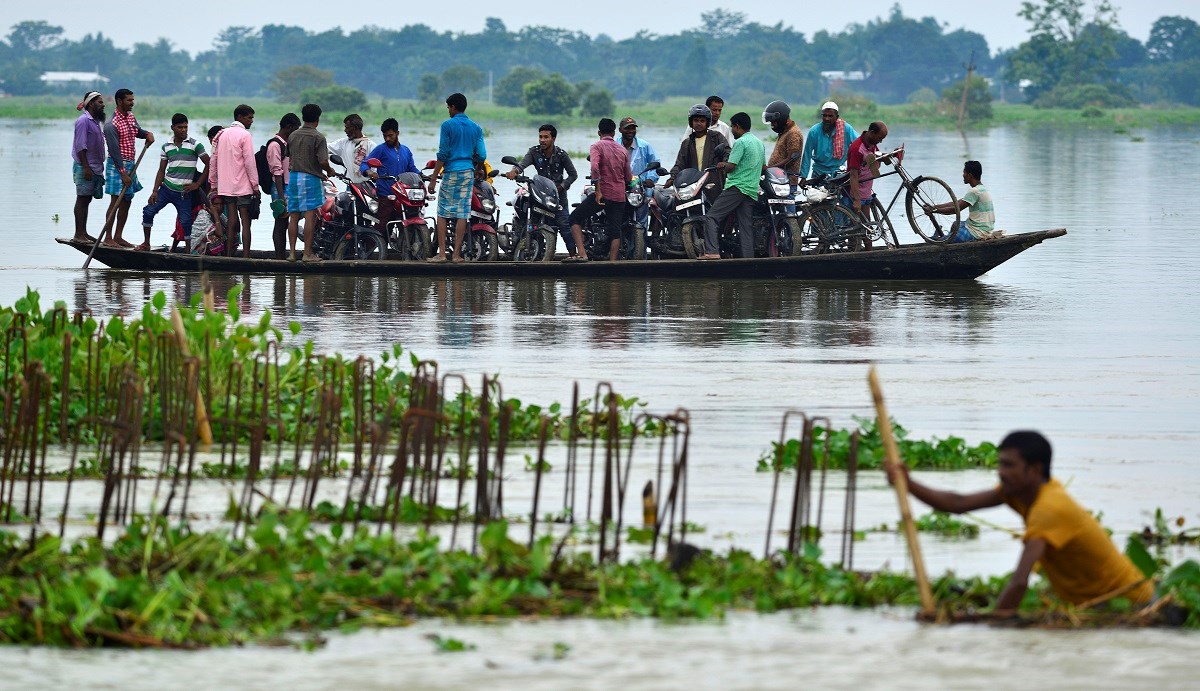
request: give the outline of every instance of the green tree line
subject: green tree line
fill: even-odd
[[[937,94],[963,79],[964,65],[973,56],[978,73],[1009,101],[1029,99],[1044,105],[1115,105],[1136,100],[1200,105],[1200,27],[1189,18],[1167,15],[1157,20],[1145,44],[1122,31],[1105,0],[1045,0],[1025,3],[1020,14],[1030,22],[1030,38],[1015,49],[993,53],[983,35],[961,29],[950,30],[934,17],[908,17],[896,5],[887,16],[849,25],[844,31],[807,34],[789,25],[752,22],[739,12],[720,10],[699,14],[695,26],[666,36],[643,31],[625,40],[546,26],[529,26],[511,31],[500,18],[487,18],[482,32],[440,32],[424,24],[315,32],[279,24],[228,27],[217,35],[211,49],[192,55],[162,38],[123,49],[98,32],[74,41],[65,37],[62,28],[40,20],[16,23],[0,44],[0,87],[12,94],[43,93],[47,88],[38,77],[47,70],[98,71],[111,79],[111,87],[127,86],[145,94],[292,98],[279,89],[281,70],[306,66],[331,77],[309,88],[348,87],[387,98],[439,99],[453,89],[487,97],[489,83],[500,104],[525,105],[528,96],[545,99],[544,81],[558,75],[577,87],[575,106],[591,97],[594,112],[604,111],[607,99],[633,100],[719,93],[728,99],[818,101],[832,90],[850,91],[882,103],[901,103],[932,90]],[[861,71],[867,78],[832,84],[821,76],[822,71]]]

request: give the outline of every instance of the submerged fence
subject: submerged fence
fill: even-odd
[[[236,538],[263,509],[310,512],[325,521],[394,532],[402,525],[447,529],[448,546],[477,550],[482,525],[506,517],[527,522],[529,545],[543,535],[569,536],[566,526],[584,529],[595,542],[598,562],[620,559],[629,502],[641,498],[639,541],[648,542],[650,555],[684,545],[688,535],[689,448],[694,424],[687,410],[660,415],[638,413],[607,383],[599,383],[586,399],[574,383],[569,410],[539,409],[506,399],[500,380],[484,375],[475,390],[462,375],[441,373],[436,361],[415,361],[409,370],[363,357],[350,361],[298,349],[283,354],[277,339],[263,338],[232,348],[218,336],[188,337],[188,327],[204,322],[199,312],[187,326],[177,310],[170,321],[145,319],[134,329],[83,328],[91,317],[58,308],[37,319],[14,315],[5,328],[0,433],[0,521],[28,526],[31,540],[57,520],[60,537],[78,516],[72,512],[73,490],[82,482],[101,493],[93,521],[98,539],[139,515],[157,514],[190,526],[198,480],[236,481],[225,516]],[[827,468],[813,465],[813,424],[824,419],[789,410],[782,422],[781,443],[796,420],[801,421],[801,453],[788,505],[786,550],[793,553],[821,540]],[[853,562],[856,445],[847,476],[840,562],[849,568]],[[514,508],[510,476],[515,452],[533,474],[532,491]],[[770,556],[782,475],[778,464],[773,479],[765,551]],[[559,487],[548,486],[548,448],[564,459]],[[52,443],[67,459],[65,468],[46,466]],[[47,481],[65,482],[65,490],[46,494]],[[650,478],[639,491],[630,487],[634,475]]]

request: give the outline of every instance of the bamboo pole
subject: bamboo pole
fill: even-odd
[[[901,522],[909,549],[921,603],[921,614],[926,617],[932,617],[936,611],[936,607],[921,551],[909,501],[907,479],[903,473],[896,473],[894,485],[901,515]],[[888,414],[876,368],[872,365],[869,371],[868,378],[877,414],[878,425],[885,452],[885,462],[890,466],[898,466],[901,462],[897,444],[893,435],[890,417]]]
[[[203,397],[198,385],[195,394],[195,413],[197,429],[201,443],[209,447],[213,442],[212,432]],[[173,308],[171,320],[182,354],[185,358],[191,356],[187,344],[185,331],[181,315],[178,308]]]

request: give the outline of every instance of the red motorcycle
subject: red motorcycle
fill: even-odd
[[[496,202],[496,192],[490,180],[499,174],[499,170],[491,170],[486,178],[476,177],[472,188],[470,217],[466,236],[463,242],[461,254],[468,261],[496,261],[499,256],[499,246],[497,232],[499,225],[499,213]],[[453,246],[456,223],[447,222],[447,248]],[[436,162],[429,160],[425,169],[432,169]],[[436,238],[432,238],[432,246],[436,249]]]
[[[379,180],[389,180],[393,182],[390,195],[378,200],[380,204],[393,204],[395,210],[387,224],[385,234],[390,253],[402,260],[420,261],[432,256],[431,236],[429,224],[422,214],[427,203],[428,196],[424,185],[425,177],[418,173],[404,172],[397,176],[379,176]],[[367,166],[378,168],[383,164],[378,158],[367,159]],[[375,188],[374,184],[370,184],[373,193]]]

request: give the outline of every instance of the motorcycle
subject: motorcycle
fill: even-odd
[[[399,213],[388,222],[385,234],[391,254],[403,260],[419,261],[431,256],[430,245],[431,235],[428,223],[422,214],[427,202],[427,194],[424,185],[424,176],[407,170],[398,176],[379,176],[380,180],[392,181],[391,194],[380,202],[395,204]],[[376,168],[383,164],[378,158],[367,159],[367,165]]]
[[[318,226],[313,233],[313,252],[323,259],[342,260],[384,260],[387,251],[384,237],[372,226],[355,225],[355,199],[350,191],[339,191],[330,179],[323,182],[325,201],[317,213]]]
[[[497,231],[499,227],[499,215],[495,199],[495,190],[490,180],[499,174],[499,170],[491,170],[486,179],[476,175],[472,188],[470,206],[470,217],[467,224],[467,232],[462,245],[461,254],[468,261],[497,261],[499,254]],[[447,248],[453,245],[457,222],[447,222]],[[432,169],[436,162],[430,160],[424,168]],[[436,250],[436,237],[431,237],[431,247]]]
[[[645,231],[632,216],[633,207],[644,204],[644,189],[635,181],[631,181],[626,191],[626,217],[622,225],[618,260],[645,259],[646,238]],[[606,210],[602,205],[599,210],[584,221],[581,227],[584,249],[589,260],[604,260],[609,258],[610,244],[606,228]],[[581,203],[596,194],[594,186],[589,184],[582,190]]]
[[[647,244],[646,230],[637,220],[644,210],[650,207],[656,191],[654,182],[650,180],[643,180],[639,182],[640,176],[652,171],[661,176],[669,175],[669,171],[662,167],[658,161],[650,161],[644,169],[635,175],[635,179],[631,185],[626,197],[627,205],[627,215],[623,231],[642,237],[642,248],[640,252],[635,250],[633,258],[642,259],[646,258],[645,248]]]
[[[513,222],[501,227],[499,235],[500,248],[515,261],[552,261],[555,256],[557,234],[549,224],[554,222],[560,206],[560,202],[556,184],[547,177],[536,174],[532,176],[518,175],[514,178],[518,185],[514,200],[506,203],[514,208]],[[515,166],[519,163],[515,157],[505,156],[500,160],[509,165]]]
[[[767,169],[761,177],[759,196],[754,208],[753,229],[755,240],[755,256],[775,257],[799,255],[797,243],[801,235],[795,196],[791,186],[790,177],[783,167],[773,167]],[[796,152],[784,166],[799,158],[802,153]]]
[[[681,170],[668,185],[656,189],[651,208],[651,227],[649,244],[655,258],[697,257],[704,254],[705,215],[708,209],[709,199],[704,192],[712,193],[716,184],[708,180],[715,170],[715,166],[701,170],[690,168]],[[728,153],[728,147],[722,146],[716,151],[718,160],[724,160]]]

